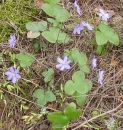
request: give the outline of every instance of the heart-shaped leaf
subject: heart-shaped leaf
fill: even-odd
[[[21,67],[24,67],[29,66],[33,63],[35,59],[34,55],[27,53],[29,54],[25,54],[19,53],[21,54],[17,54],[15,55],[16,59],[18,59],[20,62]]]
[[[58,42],[59,44],[63,43],[67,43],[70,39],[69,35],[68,37],[66,33],[61,32],[59,28],[54,27],[50,27],[48,31],[46,31],[42,32],[42,36],[51,43],[55,43]]]

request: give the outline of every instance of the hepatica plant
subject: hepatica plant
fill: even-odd
[[[72,39],[66,34],[66,33],[62,31],[63,27],[63,24],[70,16],[69,12],[65,9],[64,9],[60,6],[57,4],[60,0],[52,0],[54,1],[49,0],[45,0],[43,1],[47,3],[44,3],[41,7],[41,9],[48,15],[46,21],[30,22],[29,21],[26,25],[26,27],[29,32],[27,33],[27,37],[30,38],[35,38],[39,36],[40,36],[40,34],[48,41],[51,43],[56,43],[56,42],[60,44],[62,43],[66,43]],[[52,23],[52,27],[51,25]]]
[[[120,45],[119,44],[119,39],[118,35],[114,32],[114,29],[110,28],[112,27],[109,27],[107,23],[102,23],[97,26],[95,34],[96,38],[96,42],[98,46],[97,51],[99,53],[101,53],[102,49],[103,49],[105,44],[110,43],[116,46]]]

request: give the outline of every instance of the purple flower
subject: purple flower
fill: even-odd
[[[98,79],[98,84],[99,82],[102,86],[102,83],[104,75],[104,71],[103,70],[99,70]]]
[[[84,28],[82,24],[77,24],[75,28],[74,29],[73,33],[76,34],[80,34],[81,32]]]
[[[60,69],[62,71],[65,69],[70,69],[70,65],[69,65],[71,61],[67,59],[69,58],[66,56],[63,58],[63,60],[59,57],[57,58],[57,62],[60,63],[56,65],[56,68]]]
[[[92,26],[87,22],[83,21],[82,24],[83,26],[87,27],[88,30],[93,30],[94,27]]]
[[[14,48],[15,45],[17,40],[16,39],[15,35],[12,35],[11,33],[9,40],[8,39],[9,46],[10,48]]]
[[[5,72],[5,75],[9,76],[7,78],[7,80],[12,81],[12,83],[16,83],[17,80],[21,78],[21,76],[19,74],[19,70],[17,69],[13,69],[15,68],[11,67],[10,66],[9,71]]]
[[[97,14],[102,18],[102,20],[106,21],[110,18],[108,13],[105,13],[107,12],[102,9],[98,10],[101,12]]]
[[[74,5],[77,9],[77,12],[80,16],[82,14],[80,8],[78,4],[77,5],[78,0],[75,0]]]
[[[92,67],[94,70],[97,66],[97,58],[95,58],[95,55],[92,60]]]

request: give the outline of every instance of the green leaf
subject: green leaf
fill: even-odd
[[[42,10],[47,14],[52,17],[55,17],[56,13],[57,10],[61,10],[62,9],[61,6],[57,5],[53,3],[49,3],[48,5],[48,3],[44,3],[41,7]]]
[[[71,55],[74,61],[77,62],[80,60],[81,60],[81,55],[78,50],[79,49],[71,49]]]
[[[87,61],[88,60],[86,55],[82,52],[81,53],[82,60],[85,64]],[[80,62],[79,61],[79,63],[80,63]]]
[[[61,8],[62,7],[58,5],[53,3],[54,2],[48,4],[48,3],[43,4],[41,7],[42,10],[47,14],[52,17],[57,18],[55,19],[59,22],[65,22],[70,16],[69,12],[65,9]]]
[[[104,24],[100,24],[98,27],[103,34],[109,41],[115,45],[119,45],[119,38],[117,34],[115,32],[114,34],[114,29],[110,28],[109,26]]]
[[[84,80],[85,79],[85,75],[82,71],[79,71],[75,72],[72,76],[72,80],[75,82],[80,82]]]
[[[86,65],[82,65],[78,64],[80,69],[85,72],[88,73],[90,72],[90,69],[86,63]]]
[[[98,54],[102,54],[105,53],[104,45],[98,45],[96,51]]]
[[[46,30],[47,26],[47,22],[45,21],[41,21],[39,22],[30,22],[26,23],[26,29],[31,31],[34,32],[38,32]]]
[[[84,79],[83,82],[85,82],[87,84],[88,90],[89,92],[91,89],[93,84],[92,83],[89,79]]]
[[[38,89],[34,91],[33,96],[33,97],[37,98],[37,104],[42,105],[40,106],[44,106],[46,103],[46,102],[44,94],[44,90],[40,89]]]
[[[107,25],[103,23],[101,23],[98,27],[99,29],[103,34],[108,31],[113,32],[114,30]]]
[[[72,82],[74,81],[68,80],[65,84],[64,88],[65,86],[64,90],[65,88],[65,93],[69,95],[72,95],[75,91],[75,87],[76,87],[74,83]]]
[[[107,43],[107,39],[104,34],[99,31],[96,31],[96,41],[98,45],[103,45]]]
[[[46,83],[50,81],[52,78],[53,73],[54,75],[54,70],[52,68],[48,68],[48,71],[45,71],[41,74],[44,76],[44,80]]]
[[[118,35],[113,32],[108,31],[104,33],[105,37],[113,44],[117,46],[118,44],[119,46],[119,39]]]
[[[59,22],[51,18],[47,18],[47,22],[48,21],[51,23],[53,23],[53,26],[57,26],[59,23]]]
[[[29,54],[25,54],[19,53],[21,54],[17,54],[16,53],[15,58],[19,60],[20,62],[21,67],[24,67],[29,66],[33,63],[35,59],[34,55],[27,53]]]
[[[42,105],[40,106],[44,106],[47,102],[51,102],[55,100],[56,100],[56,96],[50,91],[48,91],[44,93],[44,90],[40,89],[38,89],[34,91],[33,96],[33,97],[37,98],[37,104]]]
[[[45,96],[43,97],[41,97],[37,99],[37,104],[41,106],[38,107],[41,107],[45,105],[47,101],[45,100]]]
[[[64,9],[59,9],[61,10],[57,9],[56,12],[56,17],[55,17],[57,21],[61,22],[65,22],[70,16],[69,12],[68,11]]]
[[[71,103],[65,108],[64,113],[64,115],[68,117],[69,120],[73,120],[78,118],[82,113],[82,111],[80,110],[76,110],[76,104],[75,103]]]
[[[42,36],[48,41],[51,43],[55,43],[58,42],[59,44],[62,43],[67,43],[70,39],[70,37],[65,33],[61,32],[59,28],[54,27],[50,27],[48,31],[46,31],[42,32]]]
[[[54,113],[49,113],[47,117],[50,122],[53,122],[52,128],[55,130],[58,130],[56,129],[60,130],[60,128],[63,128],[65,126],[67,126],[68,122],[68,118],[65,116],[64,116],[62,112],[52,112]],[[62,130],[64,129],[61,129]]]
[[[73,94],[73,96],[76,100],[76,101],[79,106],[83,106],[85,103],[87,99],[87,95],[85,94],[80,94],[76,92]]]
[[[75,90],[79,93],[84,94],[88,92],[88,88],[86,83],[84,82],[75,82],[74,85],[75,83],[74,87],[75,85]]]
[[[56,96],[50,91],[48,91],[45,93],[45,97],[47,101],[51,102],[56,100]]]
[[[34,46],[34,51],[37,52],[40,50],[40,46],[39,43],[35,43]]]
[[[59,0],[44,0],[44,2],[51,3],[59,3],[61,1]]]

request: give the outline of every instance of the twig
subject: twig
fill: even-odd
[[[113,112],[120,108],[123,103],[122,101],[120,104],[121,105],[119,105],[115,108],[106,112],[92,118],[84,122],[78,126],[71,130],[76,130],[83,126],[84,125],[98,118],[99,117],[100,117]]]

